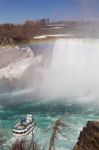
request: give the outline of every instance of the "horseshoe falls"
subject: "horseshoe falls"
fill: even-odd
[[[43,64],[38,67],[33,73],[30,68],[29,73],[34,77],[28,78],[27,82],[32,83],[31,86],[26,86],[25,89],[18,89],[20,90],[12,89],[14,90],[7,93],[5,89],[0,95],[0,128],[5,130],[7,133],[7,138],[12,138],[12,130],[14,125],[18,119],[27,114],[32,114],[36,122],[37,126],[37,130],[35,135],[40,144],[48,146],[49,140],[51,136],[53,126],[56,120],[61,118],[61,120],[69,127],[62,129],[62,134],[58,132],[57,139],[55,142],[55,146],[57,150],[71,150],[75,144],[81,130],[88,120],[98,120],[99,118],[99,57],[99,39],[85,38],[60,38],[53,41],[48,42],[48,40],[35,43],[27,46],[30,48],[36,46],[45,51],[44,52],[48,51],[47,55],[43,57]],[[2,103],[4,100],[5,104]]]

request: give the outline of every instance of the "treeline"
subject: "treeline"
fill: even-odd
[[[45,19],[41,19],[43,20],[32,21],[28,20],[23,23],[22,25],[20,24],[10,24],[8,23],[4,24],[0,24],[0,45],[12,44],[14,43],[21,42],[26,40],[30,40],[33,36],[44,33],[44,31],[45,33],[44,28],[48,22],[48,18],[47,20]]]

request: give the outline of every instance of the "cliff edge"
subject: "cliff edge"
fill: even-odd
[[[40,58],[34,57],[34,54],[32,50],[28,47],[21,48],[17,47],[3,47],[1,48],[0,49],[0,79],[4,78],[11,79],[16,79],[20,78],[25,71],[32,65],[41,60],[38,59]]]
[[[78,141],[74,147],[73,150],[99,150],[99,122],[97,121],[88,121],[87,126],[86,124],[86,128],[85,126],[82,131],[81,131],[79,136]]]

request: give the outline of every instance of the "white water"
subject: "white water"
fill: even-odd
[[[92,101],[96,101],[99,97],[99,39],[58,39],[60,40],[56,40],[53,50],[53,54],[51,63],[50,65],[45,72],[42,84],[42,92],[44,96],[55,98],[60,97],[73,97],[73,100],[75,99],[74,97],[76,97],[76,101],[87,102]]]

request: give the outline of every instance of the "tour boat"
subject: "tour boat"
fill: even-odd
[[[19,122],[14,126],[13,131],[13,136],[18,137],[24,137],[34,131],[34,129],[36,125],[33,118],[31,114],[27,114],[29,115],[26,115],[26,117],[21,119],[20,122]]]

